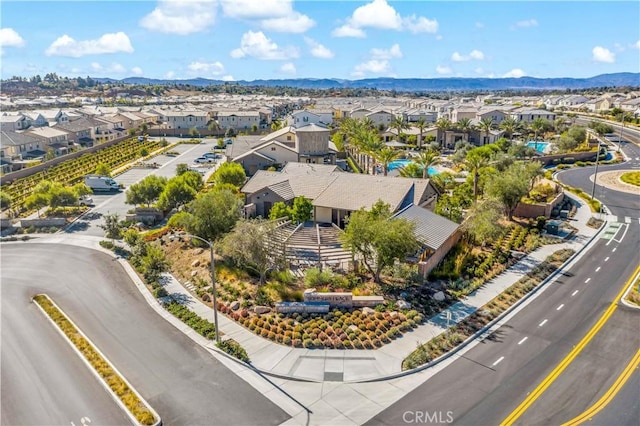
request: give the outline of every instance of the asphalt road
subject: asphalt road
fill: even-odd
[[[103,216],[109,214],[118,214],[120,219],[124,219],[128,211],[132,209],[132,205],[125,204],[126,196],[126,188],[152,174],[168,178],[174,177],[176,165],[182,163],[194,166],[193,160],[213,148],[217,141],[213,139],[205,139],[203,143],[195,145],[179,145],[171,150],[181,153],[174,158],[163,154],[152,158],[149,162],[158,164],[160,168],[132,168],[114,179],[125,186],[125,190],[115,193],[109,193],[99,192],[92,195],[95,206],[64,232],[82,235],[103,236],[105,231],[98,226],[104,223]],[[167,138],[171,143],[179,138]],[[203,166],[201,170],[209,170],[211,167]]]
[[[640,418],[640,370],[637,368],[621,390],[616,396],[603,410],[598,413],[590,420],[589,425],[594,426],[629,425],[637,425]]]
[[[475,425],[499,424],[564,358],[598,320],[640,262],[638,243],[640,239],[640,224],[638,220],[638,199],[632,195],[609,190],[602,190],[612,214],[633,219],[628,223],[622,224],[612,239],[601,238],[585,256],[514,317],[490,336],[403,398],[370,420],[368,424],[397,425],[411,423],[447,423]],[[580,414],[592,402],[594,390],[602,392],[607,389],[607,379],[614,375],[623,356],[601,358],[593,370],[598,370],[589,386],[590,391],[585,389],[584,368],[566,376],[562,380],[573,380],[571,404],[559,413],[557,403],[552,407],[541,407],[540,412],[553,414],[551,423],[543,416],[535,417],[542,424],[557,424],[559,419],[568,420]],[[602,344],[621,348],[621,356],[633,347],[635,351],[640,343],[638,334],[630,336],[604,332]],[[560,179],[574,186],[588,188],[588,175],[593,173],[593,168],[577,169],[561,174]],[[640,319],[634,311],[625,323],[624,313],[619,309],[610,320],[613,327]],[[563,397],[561,390],[569,386],[560,380],[557,387],[549,389],[552,402]],[[583,353],[586,361],[597,351],[598,345],[591,343]],[[621,415],[614,424],[625,424]],[[416,421],[416,413],[421,413],[420,418],[429,421]],[[522,424],[531,424],[523,419]]]
[[[45,292],[69,315],[160,414],[165,425],[256,425],[279,424],[288,419],[288,415],[178,330],[162,319],[149,307],[122,268],[108,255],[92,250],[72,246],[28,243],[2,245],[2,424],[80,424],[81,417],[89,417],[93,424],[127,424],[119,410],[69,350],[65,351],[65,344],[28,301],[34,293]]]

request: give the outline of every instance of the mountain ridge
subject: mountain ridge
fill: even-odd
[[[519,77],[499,78],[470,78],[460,77],[438,78],[396,78],[384,77],[352,80],[328,78],[265,79],[230,81],[211,79],[200,77],[189,79],[154,79],[143,77],[129,77],[119,80],[108,78],[94,78],[94,80],[113,83],[150,85],[185,84],[202,87],[210,85],[219,85],[230,84],[244,86],[262,86],[266,87],[283,86],[307,89],[373,88],[381,90],[410,91],[449,91],[472,90],[537,90],[587,89],[598,87],[609,87],[640,86],[640,73],[620,73],[602,74],[587,78],[558,77],[554,78]]]

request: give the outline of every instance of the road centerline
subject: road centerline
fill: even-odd
[[[580,290],[575,290],[571,295],[572,297],[576,295],[579,291]]]
[[[556,309],[557,311],[561,310],[564,306],[564,304],[560,304]]]
[[[529,337],[525,337],[519,341],[518,344],[519,345],[523,344],[528,338]]]
[[[501,357],[492,364],[493,367],[494,365],[494,367],[498,364],[503,360],[504,360],[504,356]]]
[[[544,319],[540,324],[539,322],[539,327],[541,327],[545,325],[547,323],[548,319]]]

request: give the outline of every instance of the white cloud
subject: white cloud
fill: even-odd
[[[378,74],[382,74],[387,75],[391,73],[391,68],[389,62],[386,60],[379,60],[373,59],[366,62],[358,64],[354,69],[355,70],[351,73],[355,76],[362,76],[367,73]]]
[[[292,47],[280,48],[277,44],[267,37],[260,31],[257,32],[249,31],[242,35],[240,47],[231,51],[232,58],[253,57],[258,59],[271,60],[283,60],[291,58],[295,58],[299,56],[298,50]]]
[[[615,62],[615,54],[608,49],[600,46],[597,46],[592,49],[592,59],[597,62],[611,63]]]
[[[203,75],[212,75],[216,76],[224,73],[224,67],[222,63],[218,61],[210,63],[196,61],[189,64],[187,67],[190,71],[196,74]]]
[[[105,74],[120,74],[126,71],[125,67],[118,63],[112,63],[107,67],[103,67],[100,63],[96,62],[92,62],[90,65],[90,69],[94,72]]]
[[[472,60],[483,60],[484,56],[483,52],[474,49],[468,54],[470,55],[463,55],[458,52],[454,52],[452,55],[451,59],[456,62],[460,62]]]
[[[529,19],[527,20],[519,21],[515,23],[515,26],[518,27],[523,28],[534,27],[538,26],[538,23],[536,19]]]
[[[367,36],[364,31],[360,29],[352,27],[347,24],[342,26],[337,28],[332,31],[331,35],[335,37],[346,37],[363,38]]]
[[[134,51],[128,36],[123,32],[109,33],[102,35],[99,39],[91,40],[77,41],[65,34],[57,39],[46,49],[45,54],[48,56],[56,56],[79,57],[87,55],[93,55],[122,52],[131,53]]]
[[[384,49],[374,48],[370,50],[372,58],[377,59],[383,59],[402,58],[403,54],[400,48],[399,44],[396,43],[388,49]]]
[[[438,65],[436,68],[436,72],[441,75],[448,75],[452,74],[452,69],[450,68],[451,67]]]
[[[220,0],[223,12],[225,16],[237,19],[267,19],[288,16],[292,11],[292,0]]]
[[[290,62],[284,64],[280,67],[280,71],[290,74],[296,74],[296,68],[294,64]]]
[[[333,52],[328,48],[309,37],[305,37],[305,41],[309,47],[311,52],[312,56],[319,58],[326,59],[330,59],[335,56]]]
[[[171,79],[175,78],[175,73],[174,71],[170,71],[165,74],[165,79]]]
[[[636,49],[640,49],[640,40],[638,40],[634,45],[634,46]]]
[[[150,13],[142,18],[139,23],[142,27],[152,31],[182,35],[186,35],[203,31],[215,22],[217,4],[216,0],[189,0],[185,1],[173,0],[160,0],[156,8]]]
[[[133,67],[131,70],[131,71],[134,75],[139,76],[143,75],[143,70],[139,67]]]
[[[11,28],[0,28],[0,48],[9,47],[24,47],[25,43],[24,39],[14,30]]]
[[[264,29],[278,32],[295,33],[304,33],[315,25],[315,21],[305,15],[293,11],[289,16],[268,19],[261,21],[261,25]]]
[[[515,68],[511,70],[503,75],[504,78],[519,78],[525,76],[526,74],[523,70],[518,68]]]
[[[342,26],[334,29],[332,33],[333,37],[365,37],[364,28],[370,28],[401,31],[406,30],[413,33],[436,33],[438,29],[438,22],[421,16],[412,15],[403,17],[385,0],[373,0],[372,2],[356,8],[351,15]]]
[[[225,75],[220,78],[224,81],[235,81],[234,77],[231,75]]]

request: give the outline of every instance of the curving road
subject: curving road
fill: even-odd
[[[206,351],[160,317],[148,306],[123,269],[112,257],[98,251],[66,245],[28,243],[3,245],[1,261],[2,277],[2,373],[1,424],[82,424],[82,417],[89,418],[93,424],[128,424],[126,419],[104,391],[29,300],[34,293],[46,292],[81,328],[158,412],[166,425],[230,425],[279,424],[288,419],[288,415],[216,360]]]
[[[370,425],[397,425],[411,423],[481,425],[500,424],[566,356],[596,323],[640,262],[638,248],[640,229],[638,197],[598,187],[595,193],[611,210],[609,227],[586,255],[563,273],[561,277],[489,337],[462,355],[419,387],[369,421]],[[637,331],[640,313],[619,308],[576,360],[573,369],[568,369],[519,420],[518,424],[559,424],[580,414],[592,404],[595,397],[605,391],[640,345],[640,335]],[[561,181],[591,191],[589,177],[594,172],[592,167],[572,169],[559,175]],[[628,425],[628,415],[607,412],[612,424]],[[609,168],[629,168],[636,165],[632,163]]]

